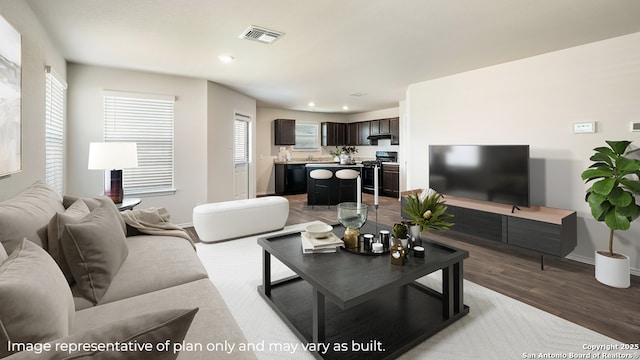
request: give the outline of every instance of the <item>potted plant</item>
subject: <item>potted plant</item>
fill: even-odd
[[[408,238],[406,225],[401,223],[397,223],[393,225],[392,231],[394,239],[394,243],[398,241],[400,241],[404,240],[403,244],[406,248],[407,244]]]
[[[356,147],[343,145],[341,149],[340,162],[342,164],[349,164],[353,163],[352,154],[354,154],[358,151]]]
[[[408,239],[407,228],[405,224],[401,223],[397,223],[392,226],[393,240],[393,244],[390,249],[391,255],[391,263],[398,265],[403,265],[406,258],[408,254],[407,249],[408,243]]]
[[[419,225],[419,231],[422,232],[429,229],[433,229],[439,231],[445,231],[455,224],[447,220],[455,216],[446,212],[448,208],[443,197],[433,189],[423,190],[420,194],[414,192],[404,197],[406,205],[401,208],[412,218],[412,225]]]
[[[625,288],[630,286],[630,264],[628,256],[613,252],[613,239],[615,230],[626,230],[630,228],[631,222],[640,215],[640,206],[635,197],[640,195],[640,160],[629,158],[630,154],[640,149],[628,150],[631,141],[606,141],[609,147],[598,147],[594,149],[595,153],[589,159],[594,162],[587,170],[582,172],[581,177],[587,183],[595,181],[590,188],[586,190],[585,200],[589,204],[592,215],[597,221],[605,223],[610,230],[608,251],[595,251],[595,276],[597,280],[609,286]]]
[[[334,163],[335,162],[340,162],[340,157],[342,153],[342,151],[336,144],[336,149],[332,151],[329,152],[331,156],[333,156]]]

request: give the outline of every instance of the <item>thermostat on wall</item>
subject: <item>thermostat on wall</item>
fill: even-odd
[[[634,121],[630,122],[630,130],[633,132],[640,132],[640,122],[632,122]]]
[[[582,122],[580,123],[574,123],[573,126],[573,133],[577,134],[586,133],[595,133],[596,131],[596,122]]]

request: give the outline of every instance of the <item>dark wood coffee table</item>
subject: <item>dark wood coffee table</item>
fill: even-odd
[[[316,357],[327,359],[393,359],[415,346],[468,313],[469,309],[463,302],[463,260],[468,257],[468,252],[431,241],[423,241],[425,258],[410,257],[406,266],[391,265],[389,255],[369,256],[353,254],[341,249],[336,253],[303,255],[300,240],[300,232],[271,237],[258,238],[258,244],[263,247],[263,284],[257,288],[259,293],[301,340],[302,344],[319,344],[330,345],[326,353],[322,347],[312,351]],[[439,269],[443,269],[442,294],[414,281]],[[275,257],[298,275],[275,281],[271,280],[271,256]],[[376,223],[367,222],[360,233],[375,233]],[[334,233],[340,238],[345,230],[339,225],[334,227]],[[379,224],[377,229],[390,229]]]

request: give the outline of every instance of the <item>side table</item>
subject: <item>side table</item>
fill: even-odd
[[[132,210],[133,208],[141,203],[141,199],[139,198],[124,198],[122,202],[120,203],[115,204],[117,208],[119,211]]]

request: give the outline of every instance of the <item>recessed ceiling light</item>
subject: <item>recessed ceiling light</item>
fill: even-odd
[[[346,105],[345,105],[341,108],[346,111],[347,110],[349,110],[349,107]]]
[[[310,107],[314,107],[315,105],[316,104],[312,101],[308,103],[309,108]]]
[[[225,63],[229,63],[233,61],[234,59],[235,58],[229,55],[219,55],[218,58],[221,62]]]

